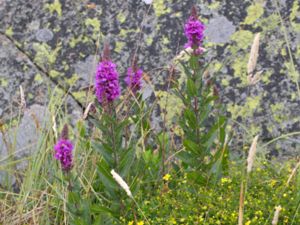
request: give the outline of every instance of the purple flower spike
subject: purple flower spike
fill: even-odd
[[[72,169],[73,163],[73,158],[72,154],[73,148],[72,142],[66,139],[60,139],[54,147],[55,152],[55,158],[61,162],[62,169],[65,171],[69,171]]]
[[[186,48],[189,47],[196,48],[200,47],[204,38],[204,31],[205,27],[203,23],[197,18],[196,9],[194,8],[193,7],[191,15],[185,25],[185,34],[188,40],[188,42],[185,46]]]
[[[143,76],[143,71],[141,69],[137,69],[129,68],[127,72],[127,77],[126,75],[125,81],[127,85],[132,91],[134,93],[135,93],[140,90],[142,86],[141,82],[142,74]]]
[[[100,103],[111,102],[117,98],[120,94],[120,89],[118,77],[118,73],[116,69],[116,65],[109,60],[108,59],[104,59],[104,60],[100,62],[97,68],[97,70],[95,78],[95,82],[96,96],[99,102]]]

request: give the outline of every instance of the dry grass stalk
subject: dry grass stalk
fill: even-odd
[[[274,216],[272,221],[272,225],[277,225],[278,223],[279,218],[279,214],[281,210],[282,209],[280,205],[276,207],[275,206],[275,211]]]
[[[294,169],[292,171],[290,175],[286,184],[288,186],[291,180],[294,176],[296,172],[300,165],[300,160],[296,165]]]
[[[20,105],[21,109],[25,109],[26,108],[26,104],[24,91],[21,85],[19,86],[20,92],[20,99],[21,97]]]
[[[259,53],[260,34],[261,33],[257,33],[254,38],[253,43],[251,48],[249,60],[247,66],[247,71],[248,75],[247,78],[248,82],[250,85],[254,85],[260,80],[260,76],[262,73],[262,71],[256,72],[254,75],[254,73],[256,66]]]
[[[52,116],[52,120],[53,124],[52,128],[56,139],[58,138],[58,135],[56,121],[55,116]]]
[[[253,73],[256,67],[259,50],[260,34],[261,33],[257,33],[254,38],[254,40],[251,48],[249,60],[247,66],[247,71],[248,75],[253,75]]]
[[[247,76],[248,83],[251,85],[254,85],[260,81],[261,77],[261,75],[263,71],[258,71],[260,72],[256,72],[254,76],[250,75]]]
[[[243,220],[244,204],[244,184],[242,181],[240,191],[239,210],[239,214],[238,221],[238,225],[243,225]]]
[[[111,173],[116,182],[122,187],[130,198],[133,198],[132,194],[128,185],[127,184],[120,175],[113,170],[111,170]]]
[[[84,112],[82,119],[85,120],[87,118],[92,105],[93,105],[93,102],[90,102]]]
[[[247,160],[247,173],[250,173],[252,169],[255,156],[257,147],[257,143],[259,135],[257,135],[253,140],[250,148]]]

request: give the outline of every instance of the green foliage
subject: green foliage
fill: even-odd
[[[177,95],[181,98],[184,105],[183,115],[179,121],[179,123],[184,133],[183,140],[183,145],[186,150],[177,155],[182,160],[184,168],[190,173],[189,177],[195,177],[195,180],[199,180],[199,176],[203,177],[200,181],[202,182],[206,175],[207,179],[212,174],[212,179],[216,181],[221,177],[222,173],[226,172],[228,160],[228,134],[226,140],[226,126],[227,120],[222,114],[222,105],[219,103],[217,94],[214,91],[214,76],[204,77],[209,64],[203,66],[203,62],[202,56],[191,53],[188,63],[181,63],[187,77],[187,81],[183,84],[183,88],[178,85],[177,91]],[[202,173],[209,171],[211,173]]]
[[[138,196],[142,203],[141,208],[148,217],[151,224],[221,224],[225,225],[232,224],[237,224],[238,218],[238,214],[240,187],[243,165],[232,162],[230,165],[229,175],[221,178],[220,182],[215,185],[203,185],[195,184],[190,182],[186,173],[175,174],[171,173],[171,178],[166,185],[167,187],[162,188],[146,195],[144,193]],[[275,207],[279,205],[283,208],[280,215],[278,224],[290,224],[293,219],[299,199],[297,184],[298,179],[293,181],[287,186],[286,183],[291,170],[289,165],[286,164],[284,168],[278,163],[270,164],[270,162],[265,161],[258,167],[253,172],[247,191],[247,196],[245,202],[245,209],[244,218],[245,224],[271,224],[274,214]],[[300,217],[297,213],[294,220],[294,224],[300,223]]]

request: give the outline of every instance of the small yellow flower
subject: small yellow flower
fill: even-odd
[[[255,215],[262,216],[263,214],[264,213],[260,210],[258,211],[257,212],[256,210]]]
[[[250,225],[251,223],[251,221],[248,221],[244,224],[246,225]]]
[[[171,176],[170,174],[165,174],[165,177],[164,175],[163,180],[168,181],[170,180]]]
[[[136,224],[139,225],[144,225],[144,222],[142,221],[140,221]]]
[[[270,186],[273,187],[274,187],[277,182],[276,180],[272,179],[270,182]]]
[[[171,224],[177,224],[175,219],[173,218],[171,218],[170,221]]]
[[[227,183],[231,183],[231,179],[229,178],[224,177],[224,178],[221,179],[221,183],[223,184]]]
[[[133,225],[134,222],[133,221],[129,221],[128,224],[129,225]]]

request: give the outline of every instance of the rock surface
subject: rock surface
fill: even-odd
[[[155,88],[155,95],[164,97],[166,93],[163,89],[166,85],[167,74],[161,71],[170,64],[173,57],[182,50],[186,40],[183,34],[183,25],[194,1],[154,0],[152,5],[146,5],[143,1],[99,0],[84,1],[58,0],[45,0],[19,1],[1,0],[0,7],[0,115],[5,120],[18,115],[19,84],[24,88],[28,105],[36,104],[47,105],[48,87],[58,86],[66,92],[70,90],[70,98],[78,109],[78,104],[86,105],[86,88],[93,80],[93,71],[98,59],[99,51],[102,47],[104,40],[109,40],[112,48],[112,59],[117,62],[122,82],[134,51],[138,49],[139,61]],[[260,134],[264,143],[282,135],[298,131],[300,127],[300,100],[299,78],[300,56],[300,6],[297,0],[280,1],[279,9],[281,17],[279,15],[274,1],[269,0],[249,1],[220,1],[212,0],[197,5],[200,17],[207,26],[205,46],[209,49],[208,58],[212,60],[210,72],[218,71],[218,82],[222,99],[227,105],[228,112],[232,119],[231,124],[236,131],[235,140],[239,140],[242,145],[249,142],[255,134]],[[254,86],[248,86],[246,70],[253,37],[256,32],[261,32],[261,42],[257,70],[263,71],[260,82]],[[266,150],[275,154],[292,156],[297,155],[299,136],[289,136],[293,139],[281,139],[267,146]]]

